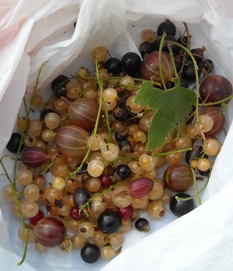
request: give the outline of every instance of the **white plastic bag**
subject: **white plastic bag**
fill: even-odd
[[[182,28],[182,21],[187,22],[193,37],[192,46],[206,46],[208,55],[216,64],[217,72],[224,75],[233,82],[233,31],[233,18],[231,14],[233,3],[229,0],[196,1],[168,0],[161,1],[157,0],[138,1],[134,0],[105,0],[97,1],[93,0],[39,1],[29,0],[1,1],[0,10],[1,17],[0,26],[0,83],[0,153],[4,154],[4,149],[14,128],[16,117],[25,91],[31,92],[40,66],[43,62],[48,61],[43,69],[38,88],[43,91],[55,77],[61,73],[70,74],[82,66],[93,67],[89,52],[97,45],[105,45],[115,57],[120,57],[128,51],[136,51],[140,41],[140,32],[145,28],[155,28],[164,18],[168,18],[176,23],[178,28]],[[126,241],[121,254],[109,263],[102,261],[92,265],[85,264],[80,259],[78,252],[65,255],[56,251],[42,255],[29,250],[26,262],[22,267],[16,267],[23,251],[17,237],[17,226],[14,220],[10,218],[9,209],[1,199],[1,207],[3,215],[1,219],[0,244],[1,269],[32,271],[37,270],[101,270],[141,270],[232,270],[233,254],[231,247],[233,236],[231,229],[233,218],[231,207],[233,203],[233,180],[232,173],[233,129],[230,125],[232,118],[232,108],[229,107],[226,126],[230,128],[221,152],[218,157],[213,170],[209,184],[203,196],[204,204],[189,214],[167,225],[161,229],[155,225],[156,231],[149,235],[139,235],[133,232],[127,235]],[[171,221],[169,215],[164,223]],[[0,186],[6,185],[6,179]],[[77,21],[76,28],[72,25]]]

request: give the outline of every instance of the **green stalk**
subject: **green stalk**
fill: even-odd
[[[194,171],[191,167],[194,182],[194,186],[195,194],[197,198],[199,205],[201,205],[202,204],[200,196],[200,192],[199,192],[197,187],[196,176]]]
[[[193,195],[189,196],[191,197],[183,198],[176,196],[176,199],[180,201],[184,201],[192,199],[195,197],[201,196],[199,195],[204,191],[208,184],[209,180],[209,178],[208,178],[205,184],[200,191],[199,191]]]
[[[109,136],[109,139],[111,143],[112,141],[112,130],[110,126],[108,111],[104,102],[103,97],[102,98],[102,104],[104,105],[106,122],[104,123],[106,124]]]
[[[89,200],[85,203],[79,207],[79,212],[83,211],[84,208],[89,207],[90,204],[94,199],[102,196],[108,192],[113,189],[117,186],[120,185],[121,182],[119,182],[113,185],[111,185],[106,189],[102,192],[93,196],[94,197],[89,198]],[[87,215],[86,212],[85,214]]]
[[[36,94],[39,82],[39,79],[43,68],[47,62],[46,60],[40,67],[38,73],[36,80],[36,82],[33,88],[32,99],[33,101],[33,98]],[[30,103],[28,110],[27,109],[26,113],[28,117],[32,109],[32,103]],[[25,105],[26,107],[26,102]]]
[[[213,106],[217,105],[222,104],[232,99],[233,98],[233,94],[231,94],[231,95],[223,99],[216,102],[211,102],[199,104],[202,106]]]
[[[187,43],[186,47],[189,48],[190,48],[190,38],[189,29],[186,23],[184,21],[183,23],[185,28],[185,32],[183,33],[187,32]],[[179,77],[182,72],[183,68],[185,64],[186,54],[183,55],[181,70],[180,68],[179,75]],[[182,39],[182,35],[180,35],[181,40]]]
[[[190,150],[192,150],[192,148],[183,148],[185,149],[174,150],[170,152],[165,152],[151,155],[154,156],[163,156],[173,154],[179,153],[186,152]]]
[[[185,29],[185,30],[187,33],[187,48],[190,48],[190,36],[189,29],[187,25],[187,23],[183,22]]]
[[[164,80],[162,68],[161,62],[162,64],[162,49],[165,37],[166,37],[166,34],[164,33],[161,38],[159,49],[159,68],[160,76],[162,83],[163,88],[166,90],[167,90],[167,88]]]
[[[196,87],[196,93],[197,97],[196,102],[196,110],[195,112],[196,118],[198,121],[198,114],[199,114],[198,110],[199,100],[198,102],[199,92],[199,82],[198,69],[199,69],[197,65],[196,61],[190,50],[188,49],[184,46],[178,43],[173,41],[169,41],[170,44],[173,44],[180,47],[185,50],[190,57],[194,65],[195,71],[195,77],[196,83],[195,81]]]
[[[29,233],[25,225],[24,219],[25,219],[24,215],[22,211],[20,202],[16,191],[17,191],[16,183],[17,169],[17,164],[20,158],[20,151],[22,147],[25,137],[25,133],[22,133],[20,143],[16,154],[14,159],[13,176],[13,180],[11,179],[3,162],[3,158],[7,157],[9,156],[3,156],[0,160],[0,165],[1,165],[6,177],[10,184],[12,188],[13,194],[13,198],[17,206],[24,234],[24,240],[25,238],[23,255],[20,262],[16,263],[21,266],[25,260],[27,252],[28,244]],[[42,71],[43,66],[47,63],[45,61],[41,66],[40,68],[37,76],[35,85],[33,89],[32,98],[36,94],[40,76]],[[25,97],[24,96],[23,100],[27,121],[29,120],[29,116],[32,110],[32,103],[29,104],[29,107],[27,106]]]
[[[167,44],[169,51],[169,55],[170,53],[173,68],[175,77],[178,78],[178,75],[175,63],[175,61],[172,50],[169,44],[169,41]]]
[[[13,194],[13,198],[17,206],[17,207],[22,225],[24,234],[25,241],[24,244],[24,250],[23,255],[21,261],[16,264],[21,265],[24,261],[26,257],[28,244],[28,236],[29,234],[26,228],[24,221],[24,216],[22,212],[21,205],[19,201],[18,196],[16,192],[15,177],[13,182],[9,175],[3,162],[3,158],[8,157],[6,156],[5,156],[0,159],[0,163],[5,174],[5,175],[9,182],[12,188]],[[14,164],[17,164],[17,160],[15,160]]]
[[[81,163],[78,168],[74,171],[70,173],[69,174],[70,177],[77,174],[81,169],[84,164],[87,160],[91,151],[91,146],[92,146],[97,133],[99,123],[101,114],[103,99],[103,84],[101,80],[100,79],[98,69],[98,63],[97,61],[95,62],[96,68],[96,75],[100,91],[100,93],[99,106],[96,120],[94,128],[92,134],[92,138],[86,154],[85,155]]]
[[[25,243],[24,251],[21,261],[17,263],[18,266],[22,265],[26,258],[27,251],[28,245],[29,232],[27,230],[24,224],[24,232],[25,240],[24,245]]]

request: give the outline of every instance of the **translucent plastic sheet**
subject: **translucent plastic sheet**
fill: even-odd
[[[91,0],[41,1],[27,0],[2,0],[0,4],[0,117],[0,154],[4,155],[4,149],[14,128],[16,119],[25,91],[31,92],[40,66],[43,62],[48,61],[43,69],[39,85],[40,91],[47,91],[46,87],[60,73],[70,74],[82,66],[93,68],[90,53],[94,46],[104,45],[118,58],[128,51],[136,51],[140,42],[140,32],[145,28],[155,28],[165,17],[174,21],[179,29],[183,29],[182,21],[187,22],[193,37],[192,46],[206,46],[208,55],[216,64],[217,72],[228,77],[233,84],[233,31],[233,17],[231,13],[233,6],[231,0],[217,1],[149,0],[145,1],[127,0],[103,0],[99,1]],[[121,254],[109,263],[102,261],[92,265],[83,263],[80,259],[79,252],[73,252],[69,255],[53,250],[47,254],[41,255],[30,248],[25,264],[20,267],[16,266],[23,252],[22,247],[17,238],[17,223],[11,218],[7,204],[1,199],[1,209],[3,217],[0,218],[1,229],[0,234],[0,266],[2,270],[22,270],[26,271],[41,270],[51,271],[56,270],[99,270],[103,271],[126,270],[196,270],[200,271],[213,270],[232,270],[233,254],[232,248],[233,234],[231,227],[233,223],[233,215],[231,206],[233,205],[233,179],[232,174],[233,128],[231,124],[233,109],[229,107],[226,126],[229,130],[222,149],[215,164],[208,187],[202,197],[204,204],[185,216],[172,222],[173,218],[168,211],[164,220],[155,224],[153,233],[140,235],[134,231],[126,235],[126,240]],[[0,186],[6,185],[6,180],[2,179]]]

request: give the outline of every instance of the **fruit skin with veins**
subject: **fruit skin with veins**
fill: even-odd
[[[140,66],[140,73],[142,78],[147,80],[151,80],[151,79],[156,82],[161,83],[162,79],[160,75],[159,64],[159,51],[154,51],[145,57]],[[161,67],[163,79],[164,79],[165,83],[169,81],[174,75],[174,72],[170,55],[169,54],[165,52],[161,52]]]
[[[222,110],[218,107],[210,106],[211,107],[201,108],[200,110],[200,114],[206,114],[212,118],[213,120],[213,125],[211,129],[207,132],[204,133],[206,137],[211,137],[215,136],[220,132],[223,130],[225,123],[225,116]]]
[[[184,192],[190,188],[192,186],[193,182],[193,176],[192,171],[190,167],[184,164],[180,163],[175,163],[177,164],[170,165],[165,171],[163,175],[163,178],[167,187],[171,190],[177,192]]]
[[[231,83],[226,77],[219,75],[210,75],[208,76],[207,76],[201,81],[199,89],[200,96],[203,101],[208,102],[217,102],[226,98],[233,94],[233,88]],[[229,103],[229,99],[228,101],[225,101],[225,103]]]
[[[48,157],[47,152],[43,149],[39,147],[35,146],[29,148],[22,152],[21,159],[24,164],[29,167],[34,168],[42,166],[46,161]]]
[[[82,128],[87,131],[92,131],[95,125],[99,107],[98,102],[94,100],[86,98],[79,98],[77,99],[71,103],[68,109],[69,120],[74,124]]]
[[[149,178],[143,177],[135,179],[131,182],[128,188],[129,190],[129,194],[133,197],[135,198],[139,198],[147,195],[152,189],[154,182]]]
[[[86,153],[87,149],[87,141],[89,137],[88,133],[82,128],[78,126],[70,125],[69,125],[61,127],[57,132],[56,135],[56,140],[55,140],[57,148],[58,148],[59,152],[68,157],[73,157],[82,159]]]
[[[64,240],[66,233],[66,229],[62,221],[54,217],[44,217],[38,221],[34,228],[35,238],[37,242],[44,246],[49,247],[54,247],[58,245]]]

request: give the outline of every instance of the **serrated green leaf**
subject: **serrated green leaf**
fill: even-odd
[[[149,130],[148,134],[148,138],[147,149],[152,150],[158,147],[162,147],[166,142],[169,136],[177,129],[177,136],[180,136],[183,132],[186,122],[191,111],[193,106],[195,106],[197,97],[195,92],[185,88],[179,86],[179,80],[175,80],[175,87],[168,90],[164,91],[153,86],[153,82],[148,81],[144,81],[141,86],[135,99],[135,103],[141,104],[143,106],[147,106],[150,110],[155,110],[155,114],[152,120]]]
[[[134,102],[143,106],[146,106],[151,109],[156,109],[154,106],[155,100],[159,99],[163,92],[162,90],[154,87],[153,82],[149,81],[144,81],[141,85],[136,97],[135,98]]]

